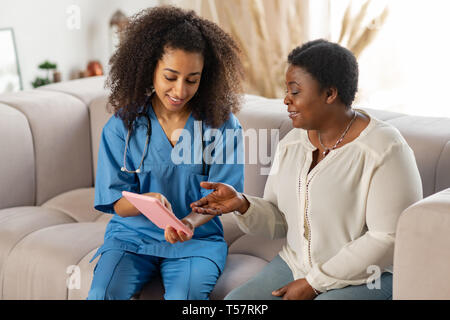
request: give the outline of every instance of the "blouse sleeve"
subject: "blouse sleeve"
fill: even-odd
[[[115,202],[122,197],[122,191],[126,191],[138,193],[139,185],[136,174],[127,173],[121,171],[122,164],[125,150],[125,141],[126,137],[124,132],[118,128],[123,125],[119,119],[113,116],[103,129],[100,144],[98,155],[97,170],[95,188],[95,198],[94,205],[95,209],[107,213],[115,213],[113,206]],[[128,158],[126,163],[132,163]]]
[[[422,183],[412,150],[406,143],[393,145],[391,149],[387,152],[382,161],[373,174],[367,197],[366,218],[367,232],[360,237],[346,244],[337,254],[321,265],[315,264],[306,277],[311,286],[322,292],[332,289],[338,289],[350,285],[360,285],[375,280],[373,270],[379,270],[379,275],[389,266],[393,265],[393,257],[395,237],[397,222],[400,215],[405,209],[422,198]]]

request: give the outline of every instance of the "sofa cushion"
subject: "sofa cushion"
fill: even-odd
[[[90,117],[91,139],[93,154],[92,162],[93,166],[93,181],[95,181],[97,166],[98,151],[100,146],[101,134],[104,126],[112,115],[113,115],[112,111],[108,107],[108,96],[100,96],[99,98],[93,99],[89,105],[88,105]]]
[[[398,224],[394,257],[393,298],[404,300],[450,300],[450,278],[449,274],[450,256],[450,188],[449,188],[422,200],[407,208],[400,217]]]
[[[281,251],[282,247],[286,242],[286,238],[272,240],[264,237],[248,235],[246,234],[233,242],[229,249],[229,254],[242,254],[254,256],[269,262]]]
[[[227,258],[226,265],[224,271],[218,280],[215,287],[211,293],[210,298],[213,300],[222,300],[229,292],[243,284],[257,274],[267,263],[267,261],[257,257],[241,254],[229,254]]]
[[[90,104],[92,100],[100,96],[108,95],[108,90],[104,88],[106,77],[104,76],[97,76],[95,77],[91,77],[56,83],[51,84],[44,86],[39,87],[38,90],[42,90],[59,92],[68,94],[73,96],[82,101],[86,106]]]
[[[94,209],[95,188],[83,188],[70,191],[59,195],[49,200],[41,206],[46,208],[50,208],[61,211],[71,217],[78,222],[93,222],[105,216],[105,221],[109,221],[112,215],[103,213]]]
[[[52,84],[40,87],[37,89],[65,93],[81,100],[88,109],[90,120],[92,156],[92,164],[93,170],[92,181],[95,181],[96,170],[97,166],[97,157],[102,129],[111,115],[113,114],[107,110],[107,103],[109,92],[109,90],[104,87],[106,78],[105,76],[99,76],[97,77],[91,77]]]
[[[413,150],[422,180],[424,198],[438,191],[437,189],[450,187],[450,185],[437,187],[437,170],[440,158],[447,144],[450,140],[450,119],[446,118],[418,117],[419,116],[406,116],[386,121],[398,129]],[[442,171],[440,180],[450,181],[450,171]]]
[[[71,223],[75,222],[72,218],[62,212],[48,208],[34,207],[17,207],[0,210],[0,298],[2,298],[2,291],[3,287],[2,283],[4,278],[4,269],[11,253],[20,241],[29,235],[43,228],[56,225]]]
[[[36,183],[36,204],[40,205],[49,199],[63,192],[84,187],[89,187],[93,186],[92,173],[92,157],[90,139],[88,110],[80,100],[69,95],[57,92],[41,90],[20,91],[20,94],[6,94],[0,95],[0,102],[7,104],[22,112],[27,118],[33,137],[35,157]]]
[[[7,105],[0,104],[0,150],[2,150],[0,161],[0,209],[19,206],[35,205],[35,176],[34,157],[33,140],[27,119],[23,113]]]
[[[99,258],[98,256],[94,261],[90,262],[92,258],[97,251],[98,248],[95,248],[87,253],[78,263],[77,267],[80,269],[74,270],[71,275],[67,275],[68,278],[72,278],[76,281],[76,272],[78,272],[79,277],[79,287],[73,285],[77,283],[72,282],[72,286],[68,286],[68,300],[85,300],[87,297],[89,292],[93,277],[93,272]]]
[[[438,192],[450,187],[450,142],[449,140],[444,147],[440,156],[436,172],[436,185],[435,192]]]
[[[81,260],[103,243],[105,223],[68,223],[44,228],[30,234],[20,241],[11,252],[4,268],[3,299],[64,299],[68,299],[68,291],[67,280],[70,275],[66,272],[72,270],[71,266],[77,266]],[[80,277],[87,276],[91,270],[81,270]]]
[[[232,214],[223,214],[220,218],[221,222],[223,226],[224,234],[224,238],[227,243],[228,246],[233,245],[231,244],[245,234],[239,227],[236,223],[234,219]]]
[[[99,145],[102,129],[111,115],[113,114],[106,111],[109,90],[104,87],[106,78],[105,76],[98,76],[62,82],[39,87],[38,89],[65,93],[73,96],[82,101],[88,109],[90,119],[92,158],[92,164],[93,170],[92,181],[95,181],[96,170]],[[90,107],[92,103],[94,107]]]
[[[383,121],[387,121],[406,116],[405,114],[399,113],[383,110],[362,107],[356,106],[355,108],[364,110],[365,111],[374,117],[378,119]]]
[[[262,196],[267,178],[272,162],[274,156],[277,143],[292,129],[292,124],[287,112],[286,107],[280,99],[269,99],[252,95],[246,95],[243,106],[240,112],[236,115],[240,122],[244,131],[245,153],[245,171],[244,190],[246,194],[257,196]]]

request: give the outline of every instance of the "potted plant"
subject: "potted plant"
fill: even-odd
[[[47,74],[46,78],[38,77],[32,83],[33,88],[36,88],[40,86],[41,86],[52,83],[51,82],[49,77],[50,75],[50,71],[52,70],[56,70],[57,66],[57,65],[48,61],[45,61],[37,67],[39,67],[39,69],[46,70]]]

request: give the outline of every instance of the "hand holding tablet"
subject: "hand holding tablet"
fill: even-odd
[[[152,197],[134,193],[123,191],[122,195],[131,203],[145,216],[161,229],[166,229],[167,226],[171,226],[178,231],[182,231],[190,237],[193,235],[193,232],[170,211],[157,199]]]

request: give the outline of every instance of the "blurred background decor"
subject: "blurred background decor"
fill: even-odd
[[[101,63],[98,61],[91,61],[88,63],[87,70],[87,76],[90,77],[95,76],[99,76],[103,75],[103,69]]]
[[[353,52],[357,58],[361,55],[362,51],[373,41],[376,35],[383,25],[388,15],[388,6],[385,6],[381,13],[375,17],[371,17],[367,12],[372,0],[368,0],[360,6],[357,6],[352,2],[349,3],[342,19],[339,39],[333,39],[334,41],[339,43]],[[357,14],[352,16],[352,11],[356,7],[357,7]]]
[[[105,75],[109,73],[108,61],[120,40],[120,29],[129,18],[144,9],[163,4],[168,4],[194,10],[199,14],[218,23],[223,28],[234,35],[244,50],[247,80],[246,92],[269,97],[284,97],[284,75],[286,55],[295,46],[310,40],[324,38],[344,45],[357,55],[360,68],[359,90],[355,102],[357,106],[425,116],[450,116],[450,103],[446,96],[450,71],[450,45],[448,40],[450,1],[434,0],[339,0],[141,0],[68,0],[3,1],[0,13],[0,28],[13,28],[17,48],[15,61],[20,62],[20,73],[14,68],[15,85],[9,85],[9,90],[31,89],[33,81],[36,77],[36,66],[49,57],[58,62],[59,76],[65,81],[88,76],[87,65],[88,61],[100,61]],[[78,27],[70,28],[70,24],[74,19],[80,22]],[[6,51],[2,49],[0,53],[0,61],[4,61]],[[5,87],[4,82],[0,83],[0,93]]]
[[[97,60],[91,60],[93,61],[89,61],[85,70],[83,70],[79,71],[79,78],[83,78],[97,76],[101,76],[104,74],[102,64]]]
[[[123,32],[125,29],[129,21],[127,17],[121,10],[117,10],[113,15],[111,18],[109,25],[110,29],[110,53],[112,54],[115,50],[119,44],[123,37]]]
[[[32,83],[33,88],[35,88],[52,83],[53,82],[57,82],[61,81],[61,77],[60,76],[56,70],[57,68],[57,64],[53,63],[50,62],[46,60],[38,66],[38,68],[45,71],[47,76],[43,77],[36,77],[36,78]],[[50,79],[50,74],[53,70],[53,80]]]
[[[271,98],[279,98],[284,96],[284,77],[286,57],[293,48],[305,41],[307,28],[307,12],[306,1],[292,0],[256,0],[242,1],[238,0],[218,1],[202,1],[196,10],[203,16],[215,22],[231,34],[238,43],[242,50],[246,77],[246,92]]]
[[[22,89],[22,80],[20,72],[19,64],[17,56],[16,47],[13,29],[11,28],[4,28],[0,30],[0,93],[3,93],[19,91]]]
[[[283,98],[285,94],[284,76],[286,68],[286,58],[291,50],[309,40],[310,30],[317,22],[310,17],[310,7],[314,3],[309,0],[250,0],[246,1],[234,0],[222,1],[211,0],[207,1],[195,1],[193,8],[203,16],[217,23],[231,34],[240,46],[243,52],[244,65],[246,73],[246,92],[271,98]],[[325,34],[323,37],[341,44],[349,49],[358,57],[374,38],[387,16],[387,7],[380,15],[372,16],[368,8],[372,1],[368,0],[364,3],[358,2],[348,2],[347,9],[341,19],[340,34],[339,39],[330,39],[330,34]],[[327,21],[329,7],[325,7],[318,13],[324,15],[324,21]],[[318,15],[316,19],[322,19]],[[372,27],[376,24],[376,28]]]

